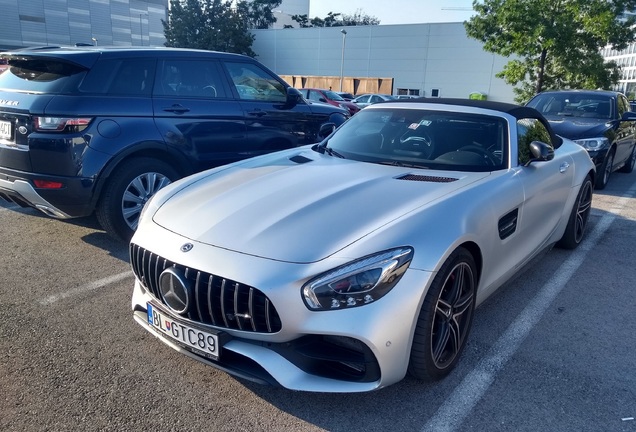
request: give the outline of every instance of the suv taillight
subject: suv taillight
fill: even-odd
[[[93,118],[79,118],[57,117],[34,117],[34,129],[37,131],[43,131],[50,132],[55,131],[64,132],[79,132],[85,129],[92,119]]]

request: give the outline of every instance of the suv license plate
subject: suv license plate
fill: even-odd
[[[198,354],[214,360],[218,360],[220,354],[219,335],[211,332],[203,331],[197,328],[183,323],[152,304],[147,302],[147,315],[148,323],[151,327],[164,336],[174,341],[179,345]]]
[[[11,122],[4,121],[0,121],[0,139],[2,139],[11,140],[12,136],[12,134],[13,126]]]

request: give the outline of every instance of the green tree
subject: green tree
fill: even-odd
[[[360,9],[351,15],[331,12],[324,18],[315,17],[310,20],[306,14],[302,15],[292,15],[292,20],[298,23],[300,28],[321,27],[355,26],[368,25],[379,25],[380,21],[378,18],[365,14]],[[293,26],[286,25],[285,28],[290,28]]]
[[[380,25],[380,20],[376,17],[371,16],[363,13],[361,9],[357,9],[356,12],[350,15],[344,14],[341,15],[341,25],[346,26]]]
[[[251,48],[255,37],[249,30],[253,28],[267,28],[276,21],[271,9],[280,5],[283,0],[240,0],[236,2],[229,0],[170,0],[170,5],[167,21],[162,21],[166,40],[165,45],[171,47],[179,47],[212,50],[243,54],[254,57],[255,54]]]
[[[468,36],[483,42],[485,50],[507,57],[514,57],[497,76],[505,79],[507,83],[515,85],[516,101],[525,102],[533,95],[545,89],[564,88],[607,88],[618,81],[619,69],[615,62],[605,62],[599,50],[608,45],[618,50],[623,49],[636,38],[634,27],[635,19],[623,17],[624,11],[636,9],[636,0],[473,0],[473,9],[478,13],[464,23]]]
[[[240,2],[247,7],[248,27],[254,29],[266,29],[271,27],[277,20],[273,13],[274,9],[278,7],[282,2],[282,0],[253,0],[250,2]]]

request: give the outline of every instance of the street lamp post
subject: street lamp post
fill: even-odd
[[[98,39],[94,37],[92,37],[91,40],[93,41],[93,45],[96,46],[98,45]]]
[[[342,53],[341,62],[340,83],[340,92],[344,91],[343,90],[344,69],[344,62],[345,46],[347,31],[344,29],[342,29],[341,32],[343,36],[342,43]]]

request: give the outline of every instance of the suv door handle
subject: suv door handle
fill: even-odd
[[[266,111],[263,111],[259,109],[256,109],[256,110],[248,112],[248,115],[254,116],[261,117],[265,116],[267,113]]]
[[[177,114],[182,114],[190,111],[190,109],[186,108],[179,104],[175,104],[170,107],[163,108],[163,111],[167,112],[171,112]]]

